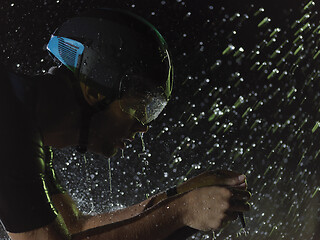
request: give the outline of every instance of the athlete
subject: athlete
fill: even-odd
[[[109,9],[99,9],[71,18],[55,31],[46,48],[60,65],[50,69],[48,74],[31,77],[10,73],[1,65],[2,92],[0,104],[2,109],[0,142],[1,146],[0,191],[0,219],[12,240],[108,239],[112,240],[137,239],[143,240],[158,239],[182,239],[195,230],[214,230],[219,229],[242,213],[249,210],[250,193],[246,190],[247,186],[245,176],[235,172],[228,171],[206,172],[179,185],[153,196],[138,204],[113,212],[92,216],[87,216],[81,213],[70,196],[58,183],[52,166],[53,154],[50,146],[61,148],[68,146],[76,146],[79,152],[91,151],[109,157],[115,154],[119,148],[125,148],[125,141],[132,141],[137,133],[147,132],[149,123],[157,118],[168,102],[171,94],[173,81],[173,69],[170,54],[165,41],[159,32],[147,21],[129,12]]]

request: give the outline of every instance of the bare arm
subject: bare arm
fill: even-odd
[[[137,239],[141,240],[158,239],[164,239],[176,230],[184,226],[181,217],[182,207],[181,209],[182,204],[179,202],[183,199],[178,198],[165,200],[158,204],[144,211],[140,214],[124,220],[88,230],[75,235],[71,238],[76,240],[81,239],[87,239],[87,237],[94,240],[105,239],[122,239],[126,240]]]
[[[89,239],[98,240],[103,239],[116,240],[125,239],[129,240],[140,239],[164,239],[177,230],[185,226],[200,230],[215,230],[220,228],[224,223],[237,218],[238,212],[248,211],[250,207],[247,202],[251,195],[246,191],[241,189],[244,182],[237,177],[233,178],[232,185],[237,188],[230,187],[204,186],[202,179],[206,178],[212,179],[210,172],[192,180],[185,184],[197,186],[192,190],[188,189],[187,193],[160,201],[164,196],[163,194],[155,198],[148,199],[143,203],[113,214],[114,217],[109,224],[103,222],[109,219],[102,217],[94,217],[87,219],[82,226],[88,226],[89,222],[100,225],[100,226],[80,232],[76,234],[70,234],[66,229],[64,219],[58,218],[50,225],[29,232],[17,234],[10,234],[13,240],[32,240],[41,239],[50,240]],[[148,204],[151,200],[155,202],[161,201],[151,207],[144,210],[146,204]],[[229,185],[222,182],[218,185]],[[115,219],[125,219],[117,222]],[[137,215],[130,217],[133,213]],[[136,214],[141,210],[142,213]],[[213,185],[213,182],[208,184]]]
[[[146,210],[142,213],[134,217],[118,222],[88,230],[72,236],[72,240],[90,239],[92,240],[109,239],[116,240],[120,239],[129,240],[139,239],[142,240],[157,239],[161,240],[166,238],[179,229],[186,226],[205,231],[219,229],[225,222],[237,218],[237,212],[248,211],[250,207],[246,202],[250,197],[248,192],[240,190],[230,190],[224,187],[202,187],[181,195],[161,201],[160,203]]]
[[[165,239],[174,232],[184,226],[188,226],[197,229],[206,231],[219,229],[225,221],[229,221],[236,218],[238,212],[249,211],[249,205],[245,202],[251,197],[246,191],[236,190],[231,190],[224,187],[202,187],[176,197],[165,200],[134,217],[118,222],[88,230],[76,234],[70,235],[64,227],[63,219],[58,218],[50,225],[28,232],[16,234],[10,234],[13,240],[77,240],[81,239],[100,240],[104,239],[115,240],[133,240],[138,239],[142,240],[157,239]]]
[[[149,208],[150,208],[156,205],[167,198],[165,193],[159,193],[159,194],[147,199],[142,202],[129,207],[124,208],[113,212],[100,214],[95,216],[87,217],[87,218],[82,228],[82,230],[86,230],[92,228],[114,223],[135,217],[142,213]]]
[[[76,233],[89,229],[113,223],[134,217],[140,214],[148,208],[156,205],[167,198],[165,191],[160,193],[153,196],[140,203],[117,211],[105,213],[94,216],[85,216],[80,213],[75,203],[68,194],[59,194],[53,196],[54,205],[62,216],[71,234]],[[182,194],[197,188],[202,187],[215,185],[226,186],[233,186],[237,187],[242,186],[239,188],[246,189],[246,184],[244,179],[240,180],[237,177],[241,175],[234,172],[221,170],[213,172],[211,171],[203,173],[183,183],[177,187],[177,193]]]
[[[145,211],[141,214],[131,218],[99,227],[87,230],[73,235],[69,234],[61,217],[58,217],[54,222],[47,226],[28,232],[16,234],[8,233],[13,240],[41,240],[39,239],[52,240],[86,239],[95,240],[106,239],[115,240],[131,240],[138,239],[142,240],[157,239],[164,239],[177,229],[183,226],[180,215],[181,209],[176,199],[169,199]]]
[[[112,212],[103,213],[98,215],[92,216],[87,216],[82,214],[78,209],[76,204],[73,200],[68,193],[54,195],[52,198],[55,206],[60,214],[61,214],[68,229],[71,234],[77,233],[89,229],[125,220],[131,218],[140,214],[145,210],[157,204],[167,198],[165,193],[163,192],[151,197],[140,203],[129,207]]]

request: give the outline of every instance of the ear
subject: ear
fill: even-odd
[[[96,104],[106,98],[106,97],[102,95],[82,82],[80,82],[80,86],[84,97],[89,104],[90,105],[92,106]]]

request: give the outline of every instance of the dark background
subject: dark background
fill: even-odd
[[[241,226],[239,221],[234,222],[221,232],[216,232],[216,239],[320,239],[320,192],[319,160],[320,146],[319,139],[320,125],[319,58],[319,2],[279,0],[260,1],[158,0],[104,1],[85,0],[53,1],[5,1],[0,2],[0,61],[17,73],[32,75],[45,73],[53,63],[44,48],[54,30],[67,18],[85,10],[97,7],[110,7],[128,9],[144,17],[156,26],[166,39],[172,52],[175,68],[175,83],[173,96],[163,115],[157,119],[144,137],[147,152],[141,156],[142,148],[139,138],[122,153],[110,159],[110,170],[108,160],[92,154],[80,155],[72,149],[55,150],[56,170],[63,183],[86,213],[95,213],[111,210],[136,203],[146,198],[147,194],[154,194],[208,169],[230,169],[245,173],[252,193],[252,211],[246,215],[249,234],[237,236]],[[211,239],[212,233],[199,233],[191,239]],[[271,21],[262,22],[266,17]]]

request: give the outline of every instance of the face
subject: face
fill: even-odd
[[[120,104],[119,100],[116,100],[109,104],[107,109],[94,115],[91,121],[89,136],[88,150],[92,151],[96,153],[101,154],[107,157],[112,156],[116,154],[118,149],[125,149],[125,143],[133,140],[136,134],[140,132],[143,133],[147,131],[148,127],[139,122],[138,120],[122,110]]]

